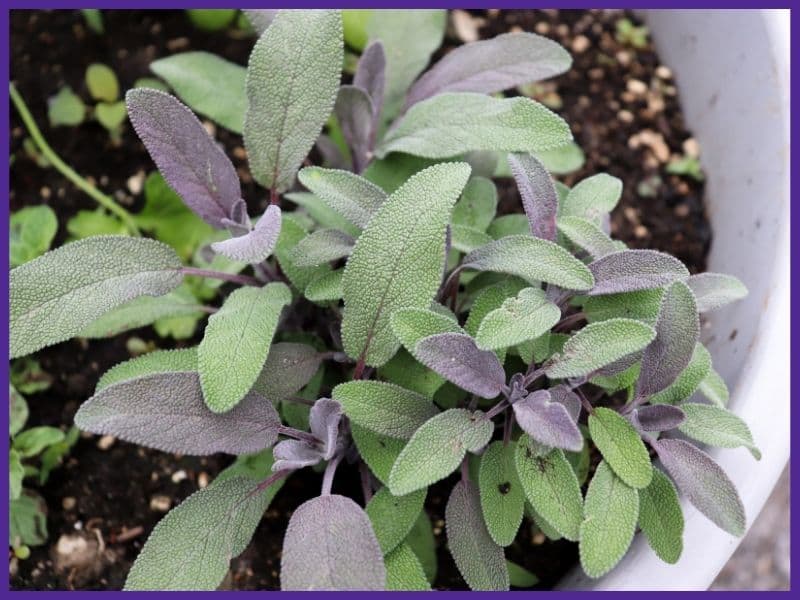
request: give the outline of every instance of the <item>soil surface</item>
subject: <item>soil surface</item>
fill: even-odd
[[[575,61],[571,72],[540,85],[533,94],[565,116],[587,158],[582,170],[561,179],[569,185],[584,177],[604,170],[623,179],[625,185],[622,200],[612,216],[612,234],[630,245],[666,250],[684,261],[692,272],[703,271],[711,234],[702,203],[703,183],[692,178],[666,174],[665,165],[672,157],[696,153],[697,147],[684,126],[672,77],[648,43],[637,49],[616,40],[615,27],[623,12],[554,11],[477,11],[457,15],[450,24],[442,53],[475,35],[486,38],[520,28],[552,37],[570,49]],[[129,126],[116,146],[100,124],[89,122],[75,128],[49,128],[46,115],[47,99],[67,84],[88,102],[83,73],[89,64],[103,61],[115,70],[123,90],[148,73],[149,62],[176,52],[206,50],[245,65],[254,40],[237,33],[203,33],[193,28],[182,11],[103,11],[106,33],[100,37],[87,31],[78,11],[14,11],[11,17],[11,76],[51,145],[67,163],[135,211],[143,200],[129,180],[155,168]],[[144,540],[165,511],[207,483],[231,461],[230,457],[188,458],[152,451],[119,441],[83,435],[62,468],[55,470],[44,488],[38,490],[48,504],[49,544],[35,548],[27,561],[11,561],[13,589],[119,589]],[[163,347],[171,346],[148,328],[114,339],[88,342],[73,340],[41,351],[36,356],[56,380],[48,391],[30,396],[30,424],[69,427],[79,404],[91,395],[97,380],[106,369],[129,357],[125,338],[134,335]],[[290,478],[269,509],[248,549],[234,563],[223,587],[235,589],[277,589],[282,535],[294,507],[319,493],[320,476],[306,469]],[[11,151],[17,158],[11,169],[10,210],[44,202],[55,209],[59,218],[58,244],[66,238],[65,222],[79,210],[96,208],[94,202],[51,169],[40,169],[21,149],[26,133],[15,111],[11,113]],[[523,535],[506,551],[509,558],[534,572],[542,580],[537,588],[550,588],[577,560],[577,545],[565,541],[549,542],[526,521]],[[451,480],[432,487],[427,504],[439,546],[438,589],[466,589],[445,546],[443,515]],[[237,166],[252,215],[265,207],[265,194],[249,178],[241,138],[217,127],[215,134]],[[346,465],[338,473],[333,490],[361,499],[357,472]],[[87,554],[86,565],[63,565],[58,550],[77,535]],[[499,182],[501,211],[521,211],[513,183]]]

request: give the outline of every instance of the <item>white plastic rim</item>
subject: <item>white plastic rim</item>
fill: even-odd
[[[731,388],[730,408],[747,422],[764,457],[757,463],[745,449],[708,450],[733,480],[742,495],[749,525],[756,519],[790,457],[790,379],[789,160],[790,156],[789,95],[790,17],[788,10],[642,10],[663,62],[673,70],[688,126],[700,144],[702,162],[707,176],[706,203],[714,232],[708,270],[736,275],[749,287],[748,298],[709,315],[702,336],[714,359],[714,365]],[[682,498],[686,523],[683,554],[677,565],[668,565],[656,557],[642,535],[637,535],[628,554],[614,570],[599,580],[591,580],[577,567],[558,584],[561,589],[634,590],[707,590],[741,541],[722,531]]]

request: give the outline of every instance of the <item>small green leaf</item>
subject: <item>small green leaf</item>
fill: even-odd
[[[418,558],[422,566],[426,577],[429,583],[432,585],[436,578],[438,563],[436,553],[436,543],[430,519],[423,508],[411,531],[406,538],[405,542]]]
[[[522,214],[510,214],[508,215],[503,215],[494,219],[488,228],[487,233],[493,238],[497,240],[503,237],[521,235],[530,235],[529,222],[526,215]]]
[[[12,448],[9,451],[9,500],[12,501],[17,500],[20,496],[22,492],[22,482],[25,475],[24,468],[20,460],[19,452]]]
[[[246,71],[244,67],[228,61],[214,54],[200,51],[175,54],[150,63],[150,70],[167,82],[181,100],[196,112],[207,117],[235,133],[242,133],[246,104],[245,85]]]
[[[377,370],[378,377],[399,386],[431,398],[444,382],[443,378],[419,362],[404,349],[400,349],[391,360]]]
[[[316,303],[323,303],[341,300],[343,293],[342,284],[344,269],[337,269],[337,270],[326,272],[310,282],[306,287],[304,294],[307,299]]]
[[[248,477],[221,477],[206,488],[199,490],[170,512],[156,525],[127,576],[124,590],[215,590],[228,572],[230,560],[244,551],[270,502],[283,483],[283,479],[262,490],[258,489],[259,480]]]
[[[343,283],[345,303],[342,324],[342,339],[345,350],[351,358],[364,360],[368,365],[379,366],[388,361],[397,350],[399,344],[391,330],[389,320],[392,313],[400,308],[428,308],[440,285],[444,258],[445,225],[449,220],[451,209],[469,176],[470,168],[466,163],[444,163],[429,168],[412,177],[382,205],[358,240],[345,268]]]
[[[110,213],[101,206],[94,210],[81,210],[67,221],[66,228],[71,235],[72,239],[83,239],[91,237],[112,235],[119,236],[123,236],[128,235],[128,230],[126,225],[118,218]]]
[[[653,469],[648,452],[638,433],[628,421],[614,410],[604,407],[594,408],[594,413],[589,415],[588,422],[589,429],[592,440],[615,473],[629,486],[638,489],[646,487],[651,482]]]
[[[448,547],[462,576],[473,591],[499,591],[508,590],[510,583],[503,549],[493,541],[485,525],[481,510],[478,490],[472,482],[463,480],[454,487],[447,504],[445,513]]]
[[[475,337],[478,347],[482,349],[494,349],[510,347],[539,337],[550,330],[561,319],[561,309],[546,298],[544,291],[538,288],[525,288],[518,293],[516,297],[507,299],[502,305],[485,316]]]
[[[112,133],[118,131],[120,127],[127,117],[127,108],[123,100],[111,103],[102,102],[97,105],[95,109],[95,116],[102,126]]]
[[[451,225],[451,242],[452,248],[460,252],[467,253],[471,252],[491,242],[492,238],[487,234],[475,228],[462,225]]]
[[[86,114],[86,108],[83,102],[79,96],[73,92],[69,86],[65,86],[54,96],[48,99],[48,119],[52,127],[63,126],[77,126],[83,122]]]
[[[307,155],[332,111],[339,87],[343,57],[342,20],[339,10],[281,10],[254,47],[249,60],[246,79],[247,109],[244,124],[244,139],[251,171],[255,180],[267,188],[284,191],[292,185],[298,168]]]
[[[170,92],[170,87],[159,79],[150,77],[143,77],[137,79],[134,83],[134,88],[146,88],[153,89],[165,92]]]
[[[46,543],[48,534],[47,530],[46,505],[43,498],[27,489],[23,494],[9,503],[9,544],[17,548],[19,544],[30,546],[39,546]]]
[[[237,11],[234,9],[187,9],[187,14],[194,25],[200,29],[207,31],[218,31],[225,28],[233,21],[236,16]]]
[[[671,480],[660,469],[654,469],[653,478],[649,486],[638,491],[640,507],[638,520],[639,526],[647,539],[650,546],[662,560],[670,564],[675,564],[680,557],[683,548],[682,537],[684,529],[684,518],[676,490]]]
[[[26,430],[18,434],[13,441],[13,447],[22,459],[35,456],[44,450],[48,446],[55,444],[64,440],[65,436],[64,432],[57,428],[48,426],[38,426]]]
[[[9,403],[10,407],[9,418],[9,434],[12,438],[24,427],[29,415],[29,411],[27,403],[24,397],[15,389],[13,385],[9,384]]]
[[[611,212],[618,202],[622,193],[622,181],[615,177],[602,173],[585,179],[574,186],[570,191],[563,203],[560,203],[560,216],[564,217],[571,216],[581,217],[597,223],[603,215]]]
[[[484,177],[476,176],[471,178],[465,187],[460,198],[454,207],[452,217],[452,224],[470,227],[483,232],[488,228],[495,216],[497,208],[497,191],[493,181]]]
[[[391,330],[397,338],[413,357],[417,358],[416,349],[417,343],[424,338],[441,333],[465,333],[455,319],[426,308],[404,308],[393,312],[390,319]],[[442,378],[436,375],[443,382]]]
[[[442,93],[415,104],[405,114],[396,126],[389,131],[376,151],[377,156],[381,158],[392,152],[403,152],[427,158],[446,158],[478,150],[533,153],[558,147],[571,141],[572,135],[566,122],[541,104],[524,97],[501,99],[476,93]]]
[[[365,380],[342,383],[335,387],[332,393],[332,398],[341,402],[345,413],[352,422],[367,428],[376,433],[402,439],[409,439],[420,426],[440,412],[430,399],[411,391],[389,383]]]
[[[393,496],[387,487],[383,487],[372,498],[367,505],[365,510],[372,523],[373,528],[384,556],[391,552],[401,544],[411,530],[422,510],[427,493],[427,488],[402,496]]]
[[[191,372],[197,370],[197,349],[193,347],[184,349],[168,350],[159,350],[119,363],[104,373],[96,385],[95,393],[113,384],[158,373],[177,372]]]
[[[589,577],[597,578],[609,572],[621,559],[628,549],[635,533],[639,509],[639,496],[637,491],[624,483],[605,462],[600,462],[594,476],[588,487],[584,509],[585,517],[580,529],[580,559],[583,569]]]
[[[296,394],[312,380],[317,372],[322,361],[322,356],[315,348],[308,344],[288,342],[279,342],[272,345],[266,360],[254,385],[252,391],[259,393],[273,402],[287,399]]]
[[[85,76],[86,83],[92,98],[98,101],[115,102],[119,96],[119,84],[116,76],[113,70],[106,65],[98,63],[93,63],[87,68]]]
[[[514,460],[514,452],[515,448],[513,444],[504,444],[501,440],[490,443],[481,458],[479,476],[480,501],[486,526],[492,539],[500,546],[508,546],[513,542],[522,521],[525,499],[516,471]]]
[[[536,575],[519,565],[511,561],[507,560],[507,567],[509,574],[510,583],[511,587],[524,589],[532,587],[539,583],[539,579]]]
[[[617,318],[628,318],[642,321],[650,325],[654,325],[657,319],[664,290],[660,289],[650,289],[624,293],[585,297],[583,303],[583,309],[590,323]]]
[[[746,447],[758,461],[761,457],[761,453],[754,443],[751,433],[746,423],[740,418],[724,408],[696,403],[685,403],[680,406],[687,418],[679,428],[682,433],[695,440],[711,446],[726,448]]]
[[[97,237],[64,245],[12,270],[10,276],[10,358],[22,356],[77,335],[89,324],[103,314],[138,296],[149,295],[163,295],[178,285],[182,279],[180,260],[171,248],[154,240],[139,238],[115,237]]]
[[[9,251],[10,267],[16,267],[37,257],[48,251],[57,231],[58,223],[55,213],[48,205],[26,207],[12,213],[9,220]]]
[[[395,495],[404,495],[428,486],[444,478],[457,468],[468,451],[475,452],[488,443],[494,429],[494,424],[480,411],[471,412],[464,409],[449,409],[435,416],[423,424],[414,434],[396,460],[389,477],[389,487]]]
[[[613,240],[595,223],[582,217],[570,216],[561,216],[557,222],[558,230],[576,246],[585,251],[595,260],[620,249],[619,245]]]
[[[368,40],[368,34],[366,28],[373,10],[361,10],[351,9],[342,11],[343,26],[345,43],[354,50],[361,51],[366,47]]]
[[[329,207],[344,219],[360,228],[366,227],[371,219],[386,200],[387,194],[375,184],[356,174],[347,171],[314,167],[307,167],[298,172],[298,178],[302,184],[312,192]]]
[[[530,438],[527,434],[523,434],[516,443],[515,462],[518,476],[526,497],[536,512],[551,526],[568,540],[575,541],[579,540],[579,530],[583,515],[583,501],[576,476],[571,466],[560,449],[552,449],[542,446]]]
[[[549,378],[569,378],[587,375],[626,356],[642,350],[655,338],[656,331],[650,326],[637,320],[618,318],[589,324],[574,335],[566,342],[561,353],[553,357],[544,370]]]
[[[474,337],[477,333],[480,326],[483,320],[488,314],[502,306],[505,301],[516,296],[521,291],[528,286],[523,281],[515,277],[508,277],[496,283],[487,286],[479,291],[474,299],[466,322],[464,326],[465,331],[470,335]]]
[[[281,269],[295,288],[303,293],[310,283],[331,272],[330,266],[326,264],[312,267],[302,267],[294,264],[291,258],[291,251],[308,233],[297,217],[297,213],[283,213],[280,234],[273,252],[277,258]]]
[[[219,413],[232,409],[249,391],[257,379],[267,358],[274,333],[283,307],[291,302],[291,294],[287,286],[281,283],[270,283],[262,288],[248,287],[239,288],[230,295],[218,312],[210,317],[203,339],[198,348],[198,367],[205,403],[213,411]]]
[[[102,14],[99,9],[81,9],[81,12],[88,27],[95,33],[99,35],[104,33],[104,28]]]
[[[338,229],[356,237],[360,234],[361,229],[351,223],[331,208],[328,204],[315,194],[308,192],[293,192],[284,194],[284,198],[292,202],[301,207],[307,215],[321,227]],[[302,177],[302,169],[298,176]]]
[[[701,382],[698,389],[704,396],[716,406],[720,408],[727,406],[729,399],[729,391],[725,382],[719,374],[711,367],[708,373]]]
[[[203,314],[203,307],[191,299],[183,298],[174,291],[164,296],[156,297],[144,296],[133,300],[103,315],[80,332],[79,337],[94,338],[111,337],[123,332],[152,324],[159,319],[190,316],[198,317]]]
[[[594,279],[588,268],[564,249],[552,242],[527,235],[513,235],[503,237],[474,251],[465,257],[461,267],[466,268],[503,273],[519,276],[531,283],[546,282],[571,290],[589,290],[594,284]]]
[[[402,440],[378,434],[355,423],[351,423],[351,434],[361,457],[382,484],[388,484],[390,472],[398,456],[406,444],[406,440]]]
[[[429,591],[431,587],[428,581],[422,564],[407,542],[403,542],[384,557],[387,578],[386,589],[392,591]]]
[[[348,257],[354,245],[354,239],[346,233],[333,229],[318,229],[299,242],[290,252],[289,257],[296,266],[304,267],[315,266]]]

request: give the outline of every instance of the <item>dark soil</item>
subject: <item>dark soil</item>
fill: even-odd
[[[626,185],[622,200],[612,217],[612,233],[632,246],[671,251],[695,272],[703,270],[711,235],[702,202],[703,184],[692,179],[665,174],[664,165],[670,154],[682,154],[689,135],[683,123],[674,86],[651,47],[636,49],[620,45],[613,36],[620,12],[555,11],[475,11],[472,16],[486,20],[480,37],[489,37],[518,27],[553,37],[573,52],[573,70],[539,88],[536,97],[562,103],[558,110],[571,125],[577,141],[586,153],[586,166],[563,180],[568,184],[602,170],[620,177]],[[142,198],[128,189],[127,179],[154,166],[129,127],[116,147],[100,124],[86,123],[76,128],[52,128],[47,125],[46,100],[66,84],[88,101],[83,72],[92,61],[111,65],[125,90],[138,78],[149,75],[147,65],[156,58],[187,50],[207,50],[244,65],[254,40],[237,34],[206,34],[194,29],[181,11],[104,11],[106,34],[101,37],[87,32],[77,11],[11,11],[11,76],[53,148],[78,172],[91,178],[120,202],[136,210]],[[41,492],[49,508],[49,545],[33,548],[32,556],[11,568],[13,589],[118,589],[151,529],[165,513],[150,503],[162,495],[173,507],[228,465],[229,457],[191,458],[163,454],[118,441],[107,447],[96,436],[81,437],[63,467],[55,471]],[[129,356],[124,337],[105,341],[67,342],[41,351],[37,357],[56,381],[48,391],[30,397],[31,423],[69,427],[79,404],[90,396],[101,373]],[[276,589],[279,585],[280,545],[291,511],[303,501],[318,494],[321,477],[307,469],[290,478],[263,519],[249,548],[232,564],[231,575],[223,585],[235,589]],[[65,222],[79,210],[96,208],[96,204],[51,169],[41,169],[20,150],[26,133],[17,115],[11,111],[11,152],[18,157],[11,170],[10,210],[44,202],[56,209],[60,224],[57,244],[66,238]],[[547,541],[526,522],[519,540],[507,550],[508,557],[539,575],[542,588],[548,588],[578,561],[575,543]],[[464,583],[444,545],[444,506],[452,481],[433,486],[426,503],[439,543],[439,575],[435,587],[464,590]],[[56,571],[52,556],[60,536],[80,532],[100,537],[105,548],[89,568]],[[240,138],[218,127],[215,134],[239,169],[245,197],[256,215],[265,204],[264,192],[251,183]],[[361,500],[356,469],[341,467],[333,489]],[[520,211],[513,184],[499,183],[503,212]],[[148,328],[130,334],[168,346]],[[445,41],[445,50],[461,42],[452,30]],[[645,197],[636,192],[644,181],[653,192]],[[576,37],[584,35],[588,43],[582,51]]]

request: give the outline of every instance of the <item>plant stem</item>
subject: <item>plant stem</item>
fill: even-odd
[[[323,477],[321,495],[325,496],[330,495],[334,476],[339,463],[343,457],[343,453],[338,453],[331,459],[326,467]]]
[[[283,469],[272,474],[266,479],[258,484],[258,485],[251,493],[251,495],[258,493],[264,490],[276,482],[283,478],[287,477],[292,471],[292,469]]]
[[[284,398],[281,400],[309,406],[313,406],[314,402],[310,400],[297,396],[291,396],[293,397]]]
[[[574,390],[579,397],[584,408],[588,414],[593,414],[594,410],[593,407],[584,394],[578,387]]]
[[[461,477],[462,481],[466,482],[470,482],[469,474],[469,470],[468,455],[461,461]]]
[[[13,103],[32,139],[41,153],[54,167],[58,171],[80,189],[121,220],[132,235],[137,236],[141,235],[132,215],[109,196],[103,193],[76,172],[61,159],[50,146],[45,139],[23,99],[12,83],[9,84],[10,96]]]
[[[535,363],[532,363],[528,373],[525,376],[523,384],[525,388],[529,387],[535,380],[542,376],[545,372],[543,368],[531,370]]]
[[[262,285],[257,279],[246,275],[232,274],[219,271],[209,270],[185,266],[180,271],[185,275],[191,275],[217,279],[230,282],[258,287]]]
[[[489,420],[504,410],[507,406],[507,399],[503,399],[494,406],[486,413],[486,416]]]
[[[353,380],[357,380],[361,379],[365,368],[365,358],[363,353],[362,355],[358,360],[354,370],[353,376]]]
[[[286,426],[280,426],[277,433],[299,440],[304,441],[315,446],[319,445],[320,441],[313,434],[290,427]]]
[[[366,464],[363,460],[359,460],[359,470],[360,478],[365,505],[369,503],[373,495],[373,493],[370,473]]]

